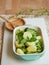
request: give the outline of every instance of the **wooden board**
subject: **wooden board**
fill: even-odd
[[[36,9],[37,7],[37,9],[41,7],[45,7],[45,8],[49,9],[49,0],[0,0],[0,14],[14,14],[18,11],[22,9],[35,8]]]

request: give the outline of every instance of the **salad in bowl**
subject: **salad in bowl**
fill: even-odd
[[[42,33],[40,28],[35,26],[29,26],[23,25],[25,26],[20,26],[15,28],[13,34],[13,50],[15,54],[26,60],[33,60],[37,59],[43,55],[44,49],[44,45]]]

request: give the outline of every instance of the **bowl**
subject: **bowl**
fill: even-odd
[[[42,31],[40,27],[34,26],[25,25],[17,27],[16,27],[13,32],[13,50],[14,54],[22,59],[27,60],[36,60],[40,58],[40,57],[44,55],[45,51],[44,41]],[[24,29],[26,28],[31,28],[37,30],[38,32],[42,37],[43,43],[43,51],[39,53],[27,54],[17,54],[15,50],[15,44],[14,44],[16,40],[15,37],[15,32],[19,29],[23,30]]]

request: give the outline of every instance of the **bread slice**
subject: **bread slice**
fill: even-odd
[[[7,22],[5,22],[5,26],[8,30],[13,31],[14,28],[18,26],[20,26],[25,24],[25,21],[22,18],[11,18],[9,20],[10,23]],[[10,25],[11,22],[12,26]],[[14,26],[12,27],[12,26]],[[13,28],[13,27],[15,27]]]

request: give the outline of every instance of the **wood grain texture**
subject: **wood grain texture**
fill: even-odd
[[[6,0],[0,0],[0,14],[5,14],[5,8]]]
[[[22,9],[35,8],[36,9],[37,8],[44,7],[48,9],[49,9],[49,0],[0,0],[0,14],[13,14]]]
[[[0,22],[0,60],[1,62],[2,52],[3,42],[4,30],[4,23],[2,22]]]

